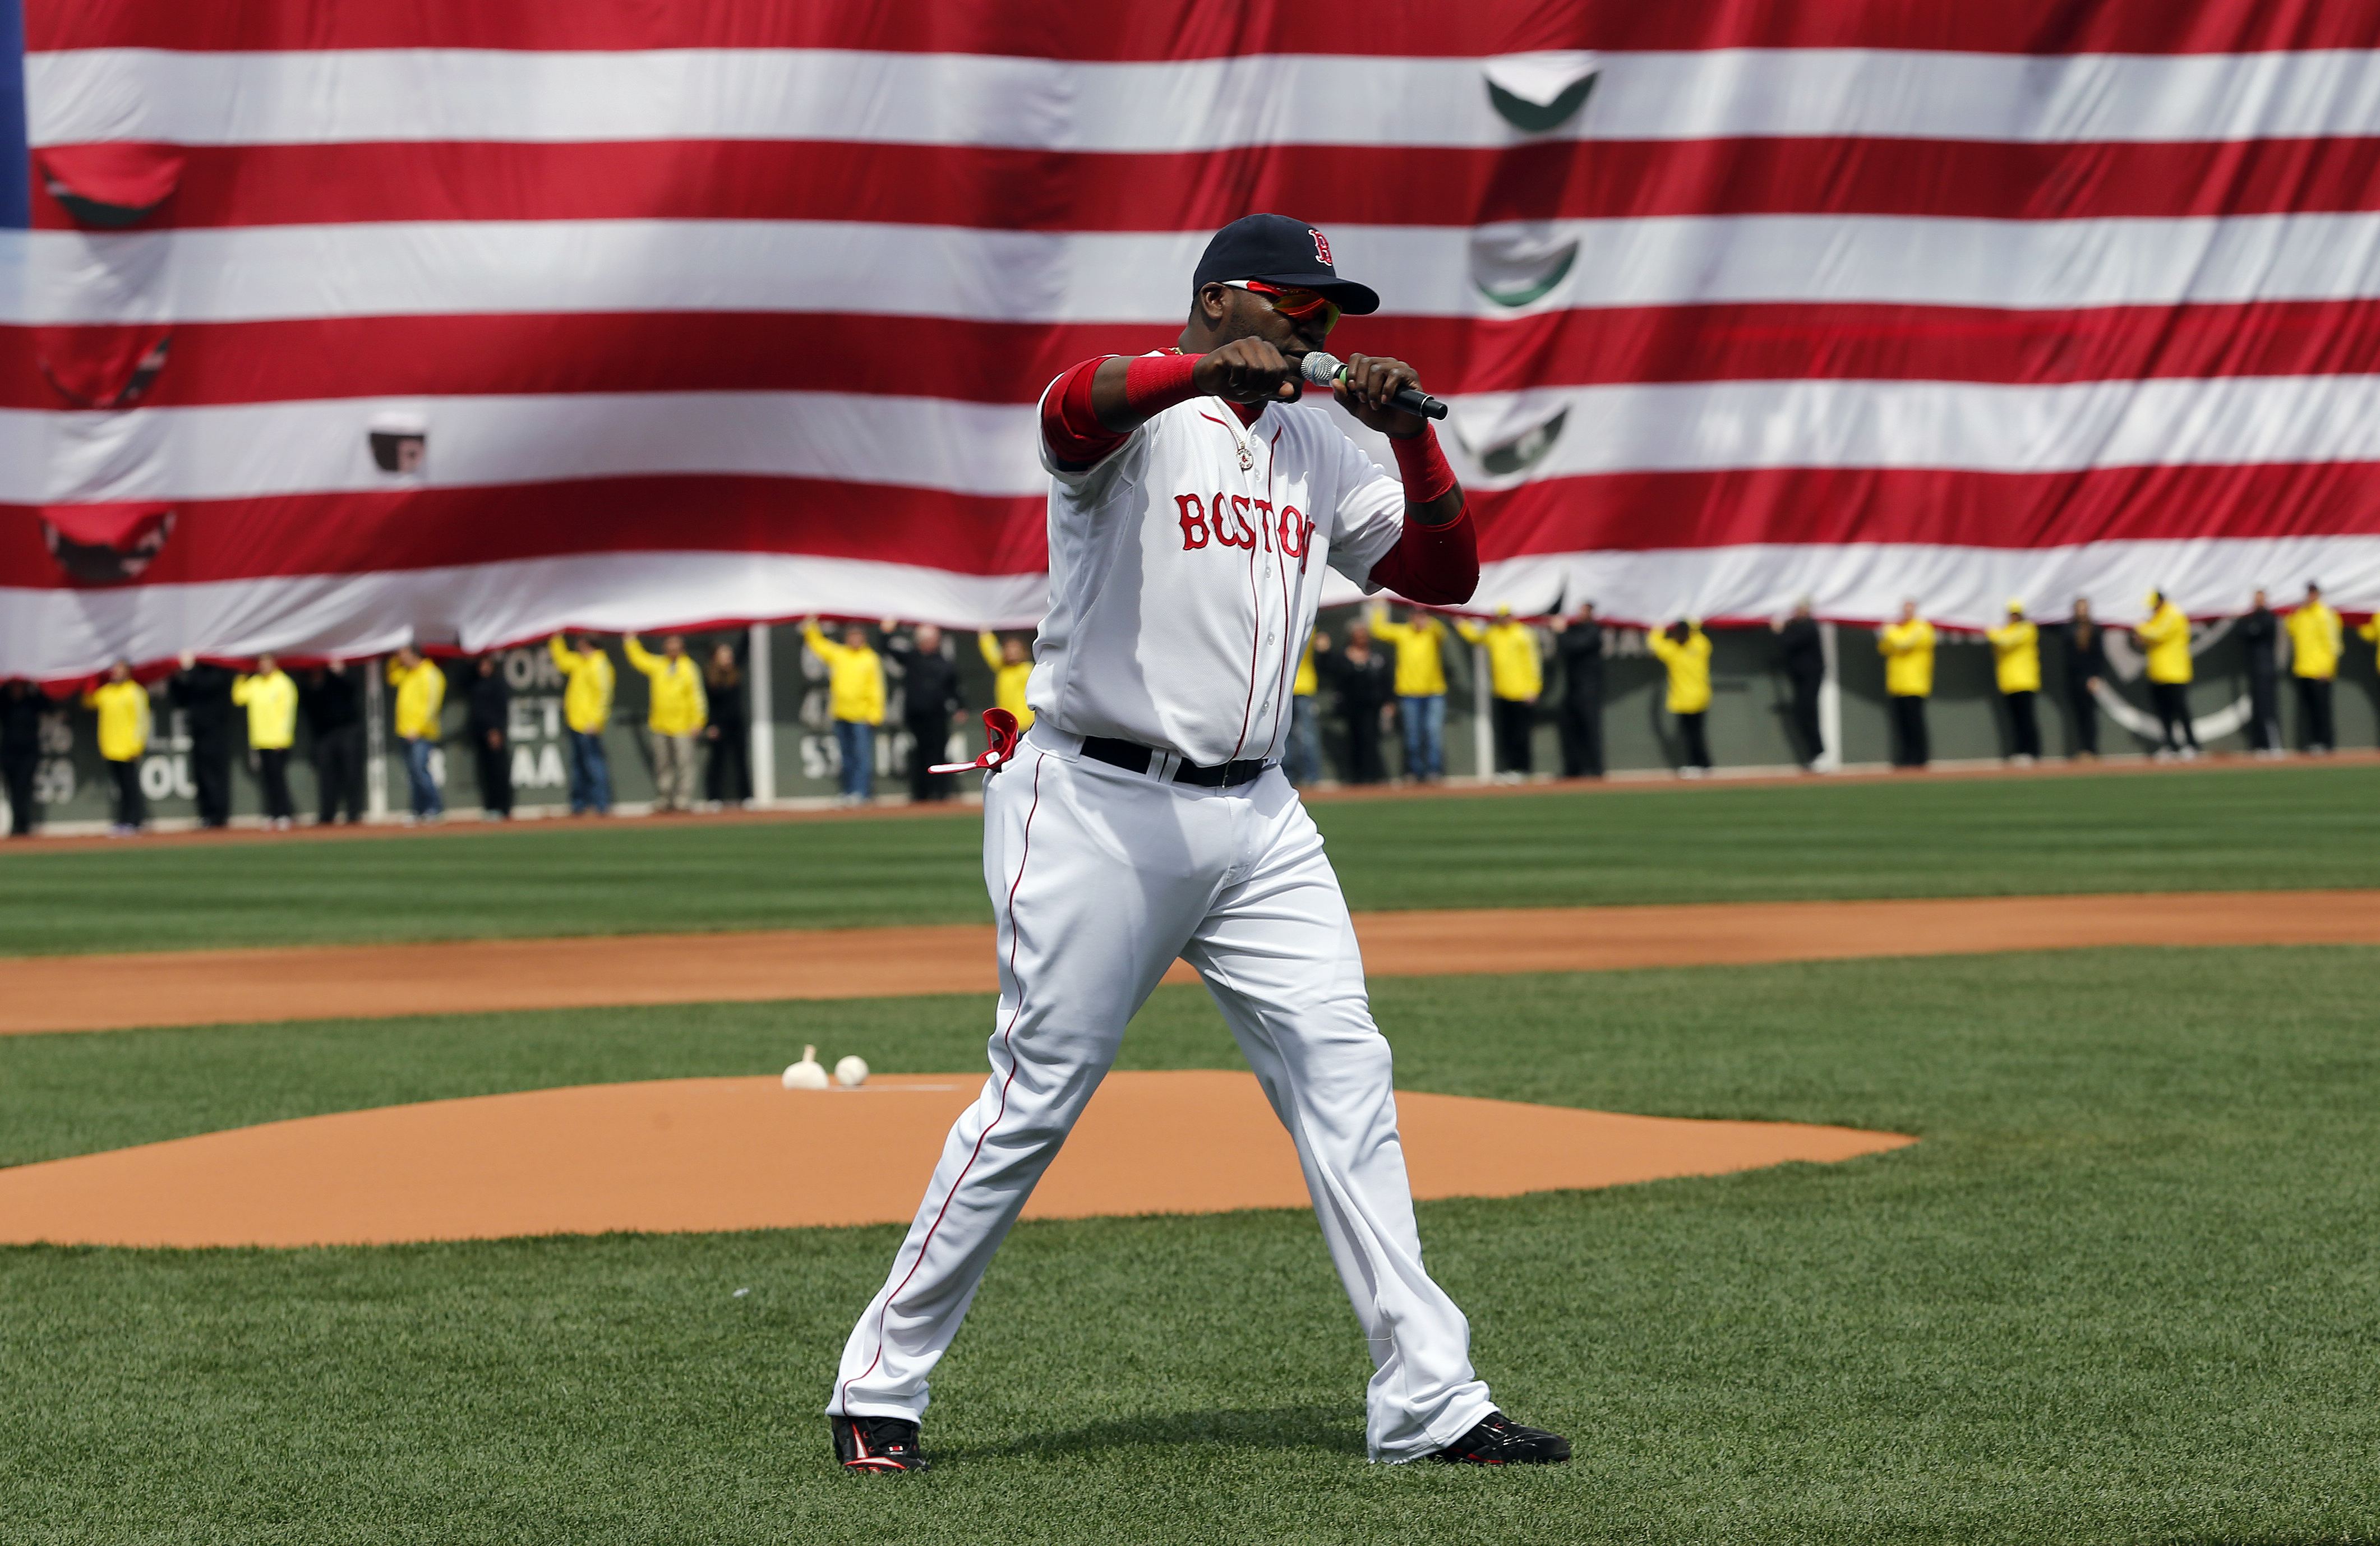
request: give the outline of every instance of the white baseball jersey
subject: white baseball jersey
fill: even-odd
[[[1279,757],[1288,728],[1297,664],[1316,615],[1325,563],[1371,592],[1370,570],[1399,539],[1405,502],[1402,485],[1358,449],[1320,408],[1273,402],[1246,428],[1222,399],[1203,396],[1158,413],[1087,471],[1062,469],[1043,439],[1040,455],[1053,480],[1050,504],[1050,608],[1040,628],[1026,698],[1038,719],[1075,736],[1121,737],[1203,764]]]

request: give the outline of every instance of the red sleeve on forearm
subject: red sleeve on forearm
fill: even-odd
[[[1061,375],[1042,396],[1041,432],[1054,460],[1066,469],[1081,469],[1092,466],[1120,446],[1128,436],[1106,429],[1099,422],[1092,407],[1092,384],[1098,370],[1110,357],[1100,356],[1078,364]]]
[[[1193,376],[1200,356],[1177,353],[1135,358],[1128,363],[1124,387],[1126,409],[1145,420],[1197,396]]]
[[[1369,578],[1375,583],[1425,605],[1457,605],[1468,601],[1476,590],[1479,575],[1475,533],[1466,507],[1451,521],[1433,526],[1407,517],[1397,543],[1372,566]]]
[[[1413,436],[1390,440],[1409,505],[1431,504],[1456,487],[1457,480],[1438,442],[1433,430],[1426,422],[1420,432]]]

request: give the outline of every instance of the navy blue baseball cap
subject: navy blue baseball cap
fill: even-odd
[[[1194,290],[1210,283],[1254,280],[1278,286],[1305,288],[1324,294],[1346,314],[1368,314],[1378,310],[1379,298],[1372,288],[1337,276],[1328,238],[1318,228],[1281,214],[1259,213],[1245,216],[1221,228],[1209,242],[1194,274]]]

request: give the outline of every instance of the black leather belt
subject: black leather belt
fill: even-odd
[[[1171,781],[1201,787],[1226,788],[1251,782],[1260,776],[1270,764],[1261,760],[1240,760],[1218,765],[1199,765],[1184,761],[1178,763]],[[1160,753],[1136,743],[1112,737],[1086,737],[1082,744],[1083,755],[1135,773],[1146,773]]]

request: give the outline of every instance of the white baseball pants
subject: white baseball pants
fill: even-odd
[[[848,1337],[829,1413],[918,1418],[928,1406],[928,1376],[954,1336],[994,1252],[1114,1059],[1125,1026],[1178,956],[1198,970],[1295,1145],[1324,1237],[1367,1338],[1376,1370],[1367,1392],[1367,1448],[1376,1461],[1414,1459],[1452,1442],[1493,1409],[1488,1392],[1471,1369],[1466,1319],[1424,1268],[1396,1121],[1390,1048],[1372,1020],[1353,924],[1318,830],[1279,769],[1231,791],[1178,786],[1080,757],[1077,738],[1037,725],[1016,761],[987,782],[985,870],[997,917],[1001,992],[984,1092],[955,1125],[890,1275]]]

